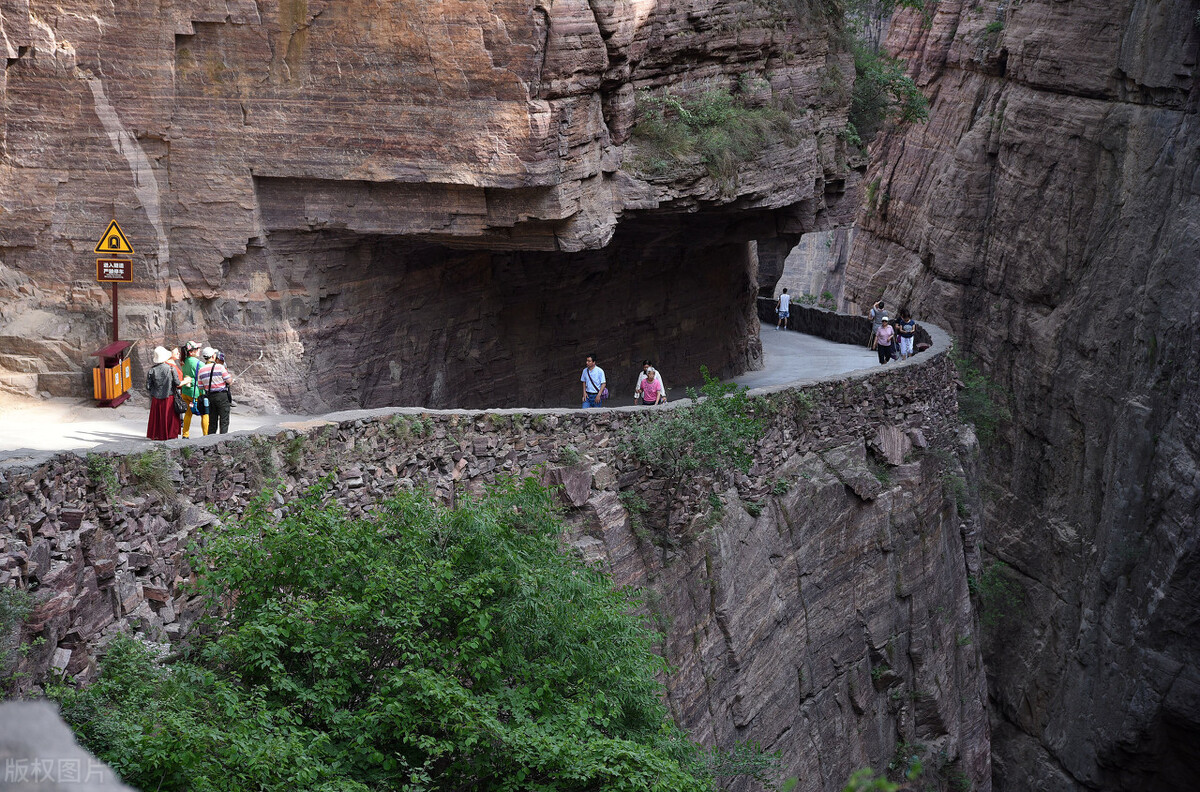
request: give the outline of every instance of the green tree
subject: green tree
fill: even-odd
[[[65,714],[86,745],[141,788],[168,790],[526,790],[709,790],[728,771],[761,774],[772,758],[751,762],[697,748],[671,721],[662,702],[663,661],[651,652],[651,636],[627,594],[560,548],[561,523],[549,493],[532,481],[506,483],[451,510],[418,495],[405,495],[356,520],[314,493],[291,505],[284,519],[272,519],[262,498],[243,520],[212,533],[198,562],[201,591],[213,609],[188,659],[159,667],[134,641],[118,642],[106,658],[99,683],[81,691],[58,690]]]
[[[763,419],[756,416],[747,395],[748,389],[712,377],[706,367],[701,367],[704,384],[698,392],[693,388],[687,389],[691,404],[653,415],[646,421],[634,426],[629,437],[630,448],[635,457],[666,477],[673,484],[679,483],[684,477],[697,472],[713,472],[732,467],[747,473],[753,461],[753,448],[764,432]]]
[[[852,93],[849,123],[862,141],[869,143],[884,123],[890,120],[900,123],[913,123],[928,119],[928,100],[904,70],[902,62],[857,41],[854,45],[856,79]]]
[[[936,0],[845,0],[844,6],[851,46],[855,62],[855,78],[847,127],[841,134],[842,138],[853,145],[864,146],[872,141],[881,127],[890,120],[897,123],[912,123],[926,120],[928,116],[928,100],[905,71],[902,62],[887,55],[882,46],[884,31],[895,13],[904,9],[919,10],[928,16]]]
[[[979,369],[976,363],[971,357],[956,350],[951,357],[963,385],[958,392],[959,418],[973,425],[981,445],[988,445],[998,437],[1001,427],[1012,419],[1011,412],[1007,405],[1009,400],[1007,392],[997,383]]]
[[[667,525],[669,525],[675,497],[683,481],[697,472],[713,473],[732,468],[747,472],[753,462],[753,449],[764,433],[764,420],[757,416],[747,395],[748,389],[712,377],[706,367],[701,367],[704,384],[698,392],[692,387],[687,391],[691,404],[648,416],[646,420],[633,426],[625,440],[628,449],[634,457],[664,477],[668,485]]]

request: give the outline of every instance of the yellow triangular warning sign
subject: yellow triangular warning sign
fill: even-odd
[[[95,249],[95,253],[110,254],[134,254],[135,252],[117,222],[113,220],[101,238]]]

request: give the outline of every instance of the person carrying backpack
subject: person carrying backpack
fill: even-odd
[[[233,380],[232,374],[216,359],[217,350],[211,347],[206,347],[200,353],[205,362],[199,370],[197,380],[201,393],[209,400],[209,420],[204,434],[228,433],[231,407],[231,396],[229,388]]]
[[[207,405],[202,395],[201,390],[196,380],[202,363],[199,356],[201,348],[199,344],[193,341],[188,341],[184,347],[185,357],[183,363],[183,377],[192,379],[190,384],[182,388],[181,395],[189,408],[183,417],[182,432],[182,438],[189,438],[190,428],[193,415],[200,415],[202,434],[207,434],[209,421]]]

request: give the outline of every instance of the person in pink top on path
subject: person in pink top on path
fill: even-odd
[[[666,399],[665,391],[655,369],[652,366],[645,371],[646,378],[641,384],[641,403],[645,406],[650,406],[665,403]]]
[[[892,354],[892,344],[894,339],[895,333],[887,316],[882,316],[881,324],[875,335],[876,345],[880,364],[886,364],[891,360]]]

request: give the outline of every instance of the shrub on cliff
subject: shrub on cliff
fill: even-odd
[[[928,101],[912,79],[904,73],[902,62],[859,43],[854,43],[856,77],[852,93],[848,125],[864,145],[870,142],[882,126],[890,120],[900,123],[910,123],[927,120],[928,116]]]
[[[963,386],[958,391],[959,418],[972,424],[981,443],[986,445],[995,439],[1002,424],[1011,420],[1011,413],[1007,405],[1007,394],[997,383],[981,371],[969,356],[954,352],[951,357]]]
[[[625,593],[559,547],[560,522],[548,492],[531,481],[505,484],[449,510],[420,495],[403,496],[356,520],[312,494],[293,504],[283,519],[271,520],[264,498],[240,521],[212,534],[199,561],[200,589],[214,608],[188,659],[161,667],[131,639],[113,645],[98,683],[82,691],[58,691],[65,715],[86,745],[142,789],[236,792],[242,790],[540,789],[711,790],[717,777],[735,771],[761,772],[764,762],[699,750],[671,721],[662,702],[663,661],[651,652],[651,636]]]
[[[676,485],[689,475],[698,472],[714,472],[730,468],[747,472],[753,462],[753,448],[765,431],[763,419],[755,415],[745,389],[712,377],[707,368],[701,368],[704,384],[698,393],[694,388],[687,389],[692,404],[648,416],[648,420],[634,426],[627,439],[628,449],[634,457],[654,469]]]
[[[734,94],[726,87],[713,87],[696,96],[679,96],[669,92],[654,94],[642,91],[637,98],[638,121],[632,131],[640,151],[633,165],[644,177],[667,177],[674,170],[684,167],[689,159],[698,159],[712,179],[727,193],[734,187],[739,166],[756,158],[771,143],[781,140],[795,141],[789,113],[785,109],[771,105],[753,106],[746,103],[742,93]]]
[[[840,136],[853,146],[866,147],[888,120],[898,123],[911,123],[925,120],[928,116],[928,100],[910,77],[906,75],[901,61],[888,55],[882,48],[884,32],[896,13],[902,10],[921,12],[927,25],[934,3],[924,0],[843,0],[849,38],[848,44],[854,55],[855,78],[847,127]]]

